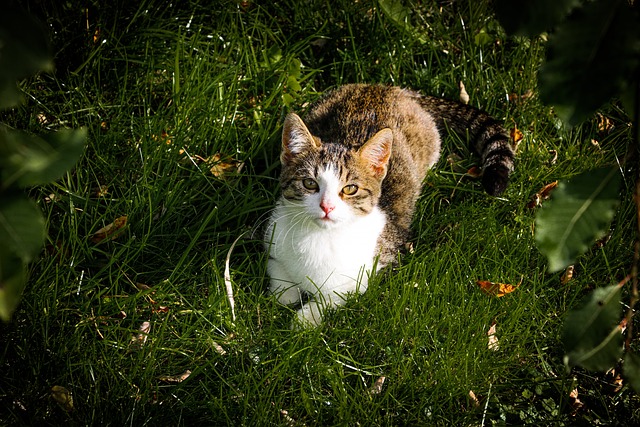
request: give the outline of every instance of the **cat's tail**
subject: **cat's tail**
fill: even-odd
[[[425,96],[420,98],[420,104],[434,116],[441,136],[446,133],[446,129],[450,129],[463,136],[467,135],[469,139],[471,148],[480,158],[483,173],[482,178],[482,184],[488,194],[495,196],[499,195],[506,189],[510,175],[514,167],[514,152],[510,142],[510,136],[498,120],[492,117],[487,113],[472,106],[455,101]]]

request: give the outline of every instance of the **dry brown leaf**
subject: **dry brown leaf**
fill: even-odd
[[[508,98],[509,102],[516,103],[518,103],[524,101],[528,99],[533,95],[533,91],[531,90],[527,90],[526,92],[521,95],[518,94],[514,92],[508,94]]]
[[[499,349],[499,343],[498,339],[496,335],[496,322],[494,321],[487,332],[488,340],[488,349],[494,351],[500,350]]]
[[[217,353],[221,355],[225,355],[226,354],[226,350],[220,345],[216,342],[212,340],[210,342],[212,346]]]
[[[565,285],[566,284],[573,279],[574,273],[575,272],[574,265],[569,265],[561,277],[561,284]]]
[[[383,386],[386,380],[386,376],[380,376],[374,383],[369,390],[369,393],[373,395],[379,395],[382,391]]]
[[[100,197],[104,197],[108,195],[109,193],[109,187],[106,185],[99,185],[94,191],[95,196],[99,198]]]
[[[578,391],[577,387],[570,392],[569,396],[572,402],[572,416],[574,416],[577,414],[578,410],[584,406],[584,404],[578,397]]]
[[[127,222],[127,216],[125,215],[115,219],[113,222],[104,227],[100,229],[91,236],[91,241],[96,244],[100,243],[106,240],[112,240],[116,238],[121,234],[120,231],[126,226]]]
[[[534,208],[540,206],[543,201],[549,198],[552,190],[557,187],[559,181],[554,181],[544,186],[532,197],[531,201],[527,204],[527,208]]]
[[[139,328],[139,333],[133,335],[131,339],[131,344],[139,348],[141,348],[146,342],[148,338],[150,331],[151,324],[147,321],[144,321]]]
[[[489,281],[481,280],[477,280],[476,283],[480,287],[482,291],[489,295],[501,297],[514,291],[520,286],[521,282],[516,285],[500,283],[496,283]]]
[[[468,104],[470,99],[463,82],[461,80],[459,83],[459,91],[460,89],[459,97],[460,101],[464,104]]]
[[[602,133],[609,133],[614,127],[615,126],[612,120],[609,118],[600,113],[597,113],[597,123],[598,131]]]
[[[223,158],[220,153],[216,153],[208,159],[207,159],[206,163],[210,166],[210,172],[217,178],[223,179],[235,173],[239,173],[244,165],[244,163],[231,159],[227,158]]]
[[[64,387],[56,385],[52,387],[51,392],[51,396],[65,411],[69,412],[74,409],[72,393]]]
[[[466,171],[466,175],[471,177],[473,178],[477,178],[481,176],[483,174],[482,173],[481,169],[477,166],[473,166]]]
[[[480,405],[480,403],[474,392],[471,390],[469,390],[469,396],[475,407],[479,407]]]
[[[524,136],[522,132],[514,125],[510,132],[510,136],[515,147],[522,140]]]
[[[159,380],[170,383],[181,383],[191,375],[191,371],[187,369],[184,373],[176,375],[170,376],[161,376],[160,375]]]

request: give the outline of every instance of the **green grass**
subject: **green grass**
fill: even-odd
[[[481,425],[632,424],[640,421],[638,398],[626,388],[613,392],[607,376],[577,370],[566,374],[559,337],[563,316],[589,288],[618,282],[631,266],[635,208],[630,196],[633,182],[627,181],[609,242],[578,259],[575,280],[562,286],[559,274],[547,274],[532,235],[535,211],[525,205],[544,184],[623,158],[629,131],[623,115],[613,108],[606,112],[617,125],[609,135],[599,133],[594,121],[571,131],[562,129],[549,108],[541,105],[536,96],[536,72],[544,51],[542,40],[507,39],[484,4],[425,1],[411,6],[410,27],[396,22],[374,2],[279,2],[275,5],[231,1],[209,6],[194,1],[168,7],[166,2],[147,0],[134,5],[84,7],[79,1],[31,7],[54,28],[57,71],[21,83],[28,102],[3,117],[8,124],[34,132],[85,125],[90,135],[86,153],[77,168],[54,185],[31,190],[49,222],[48,247],[30,269],[30,282],[12,323],[0,325],[0,425]],[[225,258],[235,238],[262,224],[277,196],[280,121],[289,108],[301,111],[324,90],[346,82],[375,82],[413,87],[426,93],[457,98],[459,80],[463,80],[473,103],[523,131],[513,182],[502,198],[490,198],[464,172],[474,163],[463,140],[448,137],[441,162],[428,177],[415,220],[412,252],[401,257],[397,266],[376,277],[364,295],[355,296],[316,330],[290,332],[291,311],[267,296],[266,257],[257,234],[240,239],[229,259],[237,313],[233,322],[224,284]],[[202,160],[218,153],[245,164],[239,173],[216,177]],[[477,288],[476,279],[521,284],[516,291],[499,299],[487,296]],[[116,239],[95,244],[91,235],[124,214],[128,225]],[[51,387],[60,385],[72,392],[74,410],[68,413],[51,398]],[[499,350],[489,350],[487,331],[496,322]],[[576,386],[584,406],[574,414],[569,392]],[[151,323],[147,341],[132,342],[143,322]],[[189,370],[192,375],[180,382],[166,380]],[[452,167],[446,157],[454,152],[463,158]],[[386,378],[379,394],[371,392],[374,382]],[[531,90],[534,96],[508,101],[509,94],[524,95]],[[558,150],[557,162],[551,163],[549,150]]]

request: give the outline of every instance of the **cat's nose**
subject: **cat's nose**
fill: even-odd
[[[324,211],[325,215],[329,215],[329,213],[335,209],[335,206],[332,204],[328,202],[324,201],[322,201],[320,205],[321,209]]]

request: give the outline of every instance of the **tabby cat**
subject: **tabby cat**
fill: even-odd
[[[285,305],[303,304],[297,312],[298,325],[314,326],[320,323],[325,309],[343,304],[346,293],[365,291],[371,274],[393,262],[408,237],[413,214],[426,173],[439,159],[442,134],[446,127],[469,137],[473,151],[479,155],[483,172],[482,183],[489,195],[498,195],[504,191],[513,168],[514,155],[508,134],[498,121],[476,108],[460,103],[422,95],[406,89],[376,85],[353,84],[343,86],[329,93],[312,106],[304,121],[294,113],[286,115],[282,136],[280,198],[271,214],[265,234],[269,256],[270,291]]]

